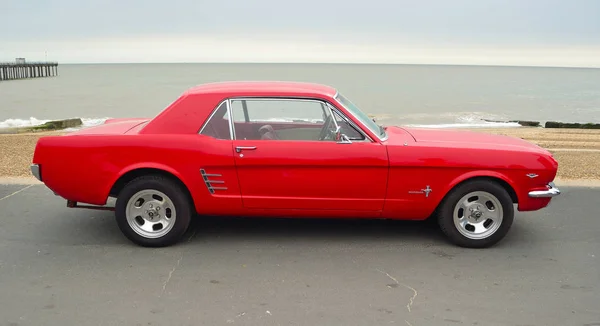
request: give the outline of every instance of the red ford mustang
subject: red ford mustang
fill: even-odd
[[[334,88],[318,84],[286,82],[226,82],[206,84],[191,88],[153,119],[111,119],[101,125],[60,136],[45,136],[38,141],[33,159],[32,173],[57,195],[67,199],[67,206],[115,210],[117,224],[127,238],[142,246],[169,246],[181,239],[193,216],[259,216],[376,218],[422,220],[434,217],[450,241],[459,246],[478,248],[491,246],[503,238],[513,223],[515,208],[521,212],[543,209],[560,192],[553,183],[559,165],[548,151],[521,139],[473,132],[433,130],[380,126]],[[116,198],[115,207],[106,207],[109,196]]]

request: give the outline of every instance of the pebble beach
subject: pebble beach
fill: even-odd
[[[595,183],[600,182],[600,130],[596,129],[563,129],[529,128],[518,128],[481,129],[473,131],[518,137],[536,144],[550,151],[559,163],[557,178],[564,180],[570,180],[591,181]]]
[[[473,131],[512,136],[521,138],[534,143],[551,151],[559,163],[559,168],[557,178],[564,180],[600,181],[600,130],[570,129],[551,129],[522,127],[523,128],[471,129]],[[37,140],[43,135],[59,135],[65,133],[59,131],[17,134],[0,134],[0,178],[8,181],[13,180],[31,180],[32,178],[29,168]]]

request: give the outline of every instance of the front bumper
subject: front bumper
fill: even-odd
[[[41,174],[40,166],[37,164],[31,164],[30,168],[33,175],[40,181],[42,181]]]
[[[536,198],[547,198],[554,197],[560,194],[561,193],[559,189],[557,188],[553,182],[550,182],[547,186],[547,190],[541,190],[531,191],[528,193],[529,197]]]

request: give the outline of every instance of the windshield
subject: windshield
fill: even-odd
[[[349,100],[339,93],[338,93],[335,98],[340,104],[356,118],[372,132],[376,135],[382,140],[386,138],[386,134],[385,129],[370,118],[368,116]]]

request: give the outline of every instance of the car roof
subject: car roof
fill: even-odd
[[[188,89],[186,93],[190,94],[223,93],[234,93],[238,94],[251,93],[271,93],[274,95],[291,95],[304,96],[319,95],[329,97],[333,97],[337,93],[336,89],[330,86],[316,83],[304,82],[276,81],[226,81],[224,82],[216,82],[201,84]]]

